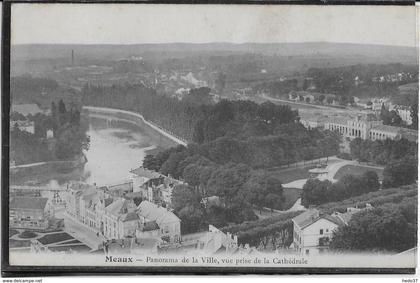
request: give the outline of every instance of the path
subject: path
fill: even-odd
[[[331,183],[335,181],[334,177],[338,170],[343,167],[347,165],[357,165],[359,164],[355,161],[344,160],[336,158],[337,160],[341,160],[342,161],[334,162],[326,167],[326,169],[328,172],[327,178],[326,179],[331,181]],[[298,179],[300,180],[296,180],[289,183],[283,184],[283,187],[288,188],[292,188],[303,189],[304,184],[306,183],[307,179]]]
[[[297,199],[297,200],[292,207],[285,211],[285,212],[300,211],[306,210],[306,209],[301,203],[301,198]]]
[[[25,168],[37,166],[47,164],[47,162],[38,162],[36,163],[24,164],[20,165],[10,166],[10,169]]]
[[[115,109],[111,108],[99,107],[87,106],[83,106],[83,109],[85,109],[89,111],[106,112],[104,113],[119,114],[117,113],[129,115],[134,117],[139,118],[147,125],[173,141],[181,145],[187,146],[187,142],[178,137],[177,137],[165,130],[151,122],[146,120],[143,116],[137,113],[124,110]],[[112,118],[118,120],[120,119],[118,118]]]

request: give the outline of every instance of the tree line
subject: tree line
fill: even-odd
[[[417,198],[404,199],[405,200],[398,204],[388,203],[375,208],[361,211],[353,215],[347,226],[343,226],[334,232],[332,240],[330,243],[330,249],[336,252],[355,252],[359,251],[382,252],[401,252],[417,246]]]
[[[376,140],[374,141],[357,138],[351,141],[350,146],[351,157],[361,162],[370,162],[386,166],[383,173],[383,187],[386,188],[410,184],[416,181],[418,176],[417,175],[418,162],[417,143],[409,141],[406,139],[393,140],[389,139],[383,140]]]

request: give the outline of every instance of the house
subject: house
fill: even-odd
[[[293,228],[293,248],[298,252],[306,255],[321,254],[327,249],[334,230],[346,224],[338,218],[330,215],[321,215],[319,211],[315,209],[310,209],[292,219],[294,227]]]
[[[130,181],[126,181],[122,183],[115,184],[109,185],[107,186],[106,191],[111,195],[117,197],[121,197],[129,193],[132,193],[133,191],[133,182],[131,179]]]
[[[20,131],[24,131],[33,134],[35,133],[35,126],[34,121],[24,120],[19,120],[15,121],[10,121],[10,127],[12,131],[14,127],[17,127]]]
[[[102,219],[100,231],[106,238],[111,239],[121,239],[129,237],[134,237],[136,230],[139,226],[139,216],[136,212],[136,207],[133,201],[120,198],[115,200],[104,209],[104,214],[102,215]]]
[[[170,242],[178,241],[181,235],[180,223],[180,219],[174,214],[163,207],[157,205],[151,202],[147,201],[142,201],[138,207],[138,213],[149,221],[155,221],[157,225],[158,225],[160,229],[160,233],[161,237],[165,237],[169,239]]]
[[[349,223],[349,222],[353,216],[355,214],[361,211],[368,209],[372,209],[373,207],[368,203],[365,204],[367,205],[363,208],[353,207],[349,207],[347,208],[345,213],[335,212],[332,214],[331,215],[339,219],[346,225],[350,224]]]
[[[172,201],[172,192],[175,185],[183,184],[183,182],[175,179],[147,169],[143,167],[138,168],[130,171],[133,184],[133,192],[141,192],[142,198],[156,204],[170,206]]]
[[[12,197],[10,200],[9,211],[9,221],[10,228],[16,228],[31,229],[44,230],[48,228],[50,216],[50,208],[48,198],[36,197]]]
[[[406,106],[399,105],[395,105],[393,108],[401,118],[407,125],[411,125],[412,124],[411,109],[410,107]],[[391,108],[390,109],[391,111]]]
[[[133,182],[133,192],[137,192],[141,191],[144,187],[145,183],[152,179],[160,178],[165,176],[157,172],[150,170],[147,169],[142,166],[139,167],[130,171],[131,175],[131,179]]]

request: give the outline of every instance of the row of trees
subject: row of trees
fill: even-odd
[[[355,196],[379,190],[380,186],[379,180],[377,175],[374,171],[369,171],[360,176],[346,175],[339,179],[337,182],[333,183],[328,180],[321,181],[318,179],[309,179],[303,187],[302,200],[302,205],[308,207],[311,205],[320,205],[324,203],[343,200]]]
[[[193,136],[194,129],[196,122],[202,118],[205,113],[202,108],[205,108],[209,106],[201,106],[193,105],[165,95],[158,95],[155,90],[140,84],[124,85],[115,85],[110,87],[89,85],[82,87],[82,101],[83,105],[117,108],[135,112],[142,114],[146,119],[179,136],[191,141]]]
[[[266,250],[269,245],[272,249],[281,248],[288,248],[293,241],[293,224],[291,219],[301,213],[301,211],[294,211],[285,213],[261,220],[250,221],[239,224],[235,224],[227,226],[221,229],[224,233],[228,232],[237,235],[239,244],[250,244],[251,246],[260,247]]]

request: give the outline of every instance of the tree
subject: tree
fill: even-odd
[[[408,156],[399,161],[390,164],[385,167],[383,174],[383,184],[384,188],[395,187],[414,183],[417,179],[418,175],[418,167],[417,158]]]
[[[207,189],[209,195],[215,195],[221,197],[228,205],[232,204],[233,199],[237,196],[238,192],[243,189],[243,186],[248,179],[250,175],[250,170],[245,164],[239,164],[230,163],[218,167],[211,175],[207,183]]]
[[[160,169],[160,165],[157,159],[154,155],[148,154],[144,157],[143,162],[143,167],[149,170],[155,171],[159,171]]]
[[[199,88],[194,88],[189,91],[188,95],[184,96],[182,100],[188,103],[195,104],[195,105],[212,104],[212,99],[210,95],[210,93],[211,89],[207,87],[201,87]]]
[[[277,209],[282,209],[282,205],[284,200],[283,193],[283,188],[281,183],[278,179],[273,177],[266,173],[262,172],[257,172],[252,175],[244,185],[243,193],[244,193],[247,201],[252,204],[262,209],[262,207],[267,207]]]
[[[223,73],[218,73],[216,78],[215,81],[215,88],[217,92],[218,93],[220,94],[224,90],[226,82],[226,75]]]
[[[416,239],[417,231],[416,224],[410,219],[405,216],[400,205],[389,205],[369,210],[362,211],[355,214],[350,221],[348,226],[342,226],[335,232],[329,247],[333,250],[343,252],[354,251],[384,251],[401,252],[416,246]]]
[[[378,176],[376,172],[372,171],[367,171],[361,176],[362,182],[366,188],[365,193],[367,192],[376,191],[380,189],[380,185]]]
[[[183,208],[187,206],[200,206],[201,199],[201,195],[199,194],[197,190],[187,185],[178,185],[174,187],[172,194],[172,207],[173,207],[175,211],[179,211]]]
[[[328,96],[327,98],[327,102],[328,104],[332,104],[334,100],[331,96]]]
[[[181,221],[181,233],[184,234],[188,234],[198,232],[206,229],[208,226],[204,212],[202,208],[195,206],[188,205],[184,207],[178,212],[177,213]]]
[[[74,126],[72,127],[68,127],[61,129],[58,135],[55,152],[56,157],[61,160],[72,158],[82,153],[82,150],[88,150],[90,143],[90,138],[78,127]]]
[[[328,197],[327,192],[328,192],[328,188],[331,186],[331,182],[327,180],[323,181],[321,181],[317,179],[308,179],[304,186],[303,185],[302,199],[301,201],[303,206],[308,207],[311,205],[318,205],[323,203],[327,201]]]
[[[417,130],[418,128],[418,103],[417,98],[415,103],[411,105],[410,114],[412,121],[411,127]]]
[[[58,104],[58,117],[59,123],[61,126],[65,124],[67,121],[67,112],[65,104],[62,99],[61,99]]]
[[[324,97],[326,96],[322,94],[318,96],[318,101],[321,103],[323,103],[326,97]]]

